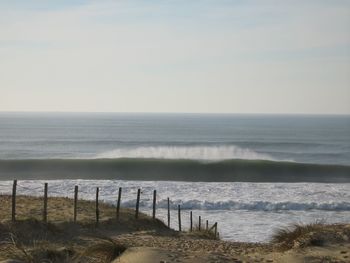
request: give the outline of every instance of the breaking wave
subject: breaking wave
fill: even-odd
[[[15,160],[0,160],[0,177],[4,180],[10,180],[14,178],[21,179],[105,179],[138,180],[183,181],[228,182],[233,182],[237,181],[246,182],[331,182],[335,183],[350,182],[350,166],[309,164],[291,162],[260,160],[244,160],[236,159],[224,160],[213,162],[206,162],[195,160],[173,159],[135,158],[119,158],[117,159],[37,159]]]
[[[247,148],[243,148],[233,145],[231,146],[153,146],[129,148],[121,148],[99,154],[95,156],[96,159],[103,158],[144,158],[167,159],[179,159],[200,160],[213,161],[234,159],[257,160],[268,160],[272,161],[277,160],[267,154],[259,153]]]

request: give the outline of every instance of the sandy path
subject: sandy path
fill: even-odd
[[[250,256],[255,253],[264,251],[266,254],[272,251],[269,245],[227,242],[217,240],[195,239],[184,236],[175,237],[151,235],[146,233],[141,232],[139,233],[128,234],[112,237],[112,238],[132,247],[139,247],[156,248],[159,250],[145,250],[146,255],[152,254],[153,260],[152,262],[158,262],[162,261],[169,262],[232,262],[249,261],[262,262],[267,259],[259,256]],[[143,254],[143,250],[139,248],[137,254]],[[155,251],[159,253],[159,257],[153,258],[157,253]],[[129,255],[137,252],[133,251],[128,254]],[[169,254],[164,255],[163,251]]]
[[[286,251],[280,251],[273,249],[272,245],[264,244],[241,243],[235,242],[229,242],[217,240],[195,239],[184,236],[166,236],[152,235],[146,232],[139,232],[131,234],[127,234],[111,237],[133,248],[127,250],[125,254],[116,262],[126,263],[133,262],[135,263],[142,262],[146,263],[151,262],[173,262],[194,263],[201,262],[205,263],[234,262],[274,262],[297,263],[303,263],[307,262],[314,263],[320,262],[335,263],[346,263],[350,262],[350,243],[317,247],[310,247],[303,249],[293,249]]]

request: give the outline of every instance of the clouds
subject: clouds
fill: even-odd
[[[0,110],[123,111],[230,112],[265,112],[350,113],[349,103],[350,69],[350,3],[338,1],[296,1],[207,1],[116,1],[64,2],[60,5],[33,0],[31,5],[15,2],[0,8]]]

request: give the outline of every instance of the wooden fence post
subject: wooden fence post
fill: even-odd
[[[156,190],[154,190],[153,195],[153,215],[152,213],[153,221],[155,219],[156,215]]]
[[[139,211],[140,194],[140,191],[142,190],[138,189],[137,194],[136,207],[135,218],[138,219]]]
[[[198,225],[198,230],[201,231],[201,216],[199,216]]]
[[[43,220],[46,224],[47,220],[47,209],[48,193],[48,183],[45,183],[44,186],[44,198],[43,202],[44,200],[43,215]]]
[[[97,187],[96,190],[96,226],[98,226],[99,222],[99,187]]]
[[[217,222],[215,222],[214,228],[214,232],[216,238],[217,236]]]
[[[119,220],[119,214],[120,210],[121,198],[122,188],[120,187],[119,186],[118,197],[116,212],[116,219]]]
[[[13,182],[12,197],[12,222],[15,222],[16,220],[16,195],[17,185],[17,181],[16,178]]]
[[[77,209],[78,193],[78,187],[76,184],[74,191],[74,211],[73,211],[74,213],[73,220],[75,224],[77,220]]]
[[[181,233],[181,208],[179,204],[178,206],[178,218],[179,230]]]
[[[168,196],[167,201],[167,206],[168,212],[167,216],[168,222],[168,228],[170,228],[170,200]]]
[[[190,212],[190,230],[192,233],[193,229],[193,215],[191,210]]]
[[[209,227],[209,223],[207,219],[206,221],[206,231],[208,231]]]

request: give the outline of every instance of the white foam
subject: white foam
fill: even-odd
[[[198,200],[192,200],[184,201],[180,199],[171,202],[171,207],[176,210],[177,204],[181,204],[182,208],[192,210],[192,209],[205,210],[236,210],[259,211],[300,211],[313,210],[336,211],[350,211],[350,202],[326,202],[322,203],[312,202],[291,202],[287,201],[281,202],[254,201],[250,202],[228,201],[217,201],[217,202]],[[158,201],[158,208],[167,208],[167,200],[163,199]],[[152,208],[152,201],[143,202],[143,206],[150,208]],[[127,202],[123,205],[133,207],[134,203]]]
[[[124,148],[119,148],[114,150],[101,153],[95,156],[95,158],[148,158],[171,159],[209,160],[222,160],[235,159],[258,160],[276,160],[271,155],[259,153],[247,148],[243,148],[234,145],[230,146],[150,146],[146,147]]]

